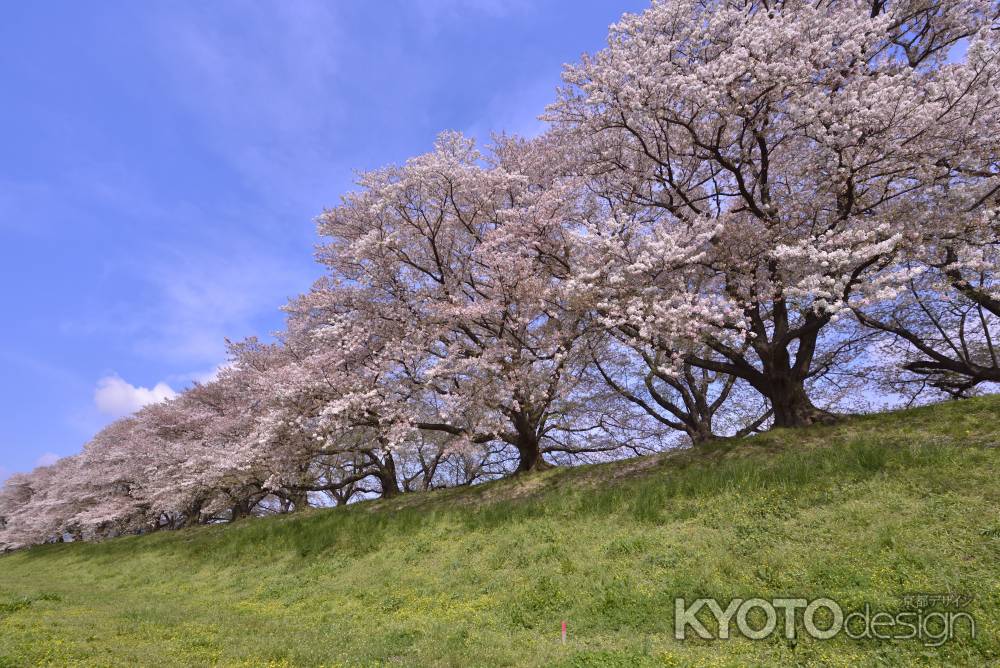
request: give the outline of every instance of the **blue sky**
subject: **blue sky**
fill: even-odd
[[[225,358],[223,338],[267,334],[281,327],[280,305],[306,288],[320,272],[311,257],[316,237],[312,218],[351,187],[353,170],[373,168],[428,150],[439,130],[454,128],[485,139],[492,129],[532,134],[540,128],[536,117],[551,98],[562,64],[603,46],[609,23],[647,3],[555,0],[264,1],[8,3],[0,30],[0,269],[5,327],[0,328],[0,478],[78,451],[90,436],[118,415],[210,375]]]

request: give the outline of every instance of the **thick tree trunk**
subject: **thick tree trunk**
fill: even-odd
[[[178,528],[183,528],[187,526],[195,525],[200,523],[201,513],[204,502],[199,499],[191,504],[178,520]]]
[[[774,427],[801,427],[819,423],[828,424],[836,422],[836,416],[815,406],[809,398],[802,381],[786,378],[776,378],[770,383],[766,395],[770,401],[773,409]]]
[[[685,431],[695,446],[714,440],[715,436],[713,432],[711,419],[694,421],[685,424]]]
[[[793,338],[781,337],[777,342],[754,341],[753,345],[762,363],[762,375],[752,383],[771,403],[774,418],[773,427],[801,427],[819,423],[832,423],[837,420],[834,415],[815,406],[810,399],[806,390],[805,381],[809,376],[818,343],[819,331],[829,320],[829,316],[819,317],[807,316],[805,324],[799,326],[799,333]],[[775,325],[780,332],[788,333],[787,309],[784,301],[776,300],[774,306],[776,313]],[[793,361],[789,347],[796,338],[799,343]]]
[[[235,521],[247,517],[251,516],[252,507],[249,500],[241,500],[232,506],[231,511],[231,521]]]
[[[402,493],[396,473],[395,463],[391,453],[387,452],[377,468],[377,476],[379,480],[381,491],[381,498],[390,498],[398,496]]]
[[[519,461],[516,473],[521,473],[533,471],[538,471],[553,468],[553,465],[547,462],[543,457],[538,441],[534,439],[519,439],[515,445],[518,449]]]
[[[526,412],[520,411],[511,415],[515,430],[514,434],[505,439],[518,450],[519,462],[515,473],[519,474],[525,472],[543,470],[553,466],[545,461],[542,455],[539,436],[538,421]]]

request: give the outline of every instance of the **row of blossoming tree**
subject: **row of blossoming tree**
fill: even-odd
[[[215,379],[111,424],[74,456],[10,479],[0,493],[0,544],[9,547],[216,521],[477,481],[567,463],[630,455],[720,437],[835,420],[835,412],[878,396],[904,401],[944,394],[961,398],[999,381],[1000,27],[997,2],[975,0],[805,1],[669,0],[613,25],[607,48],[564,71],[565,86],[545,113],[549,131],[534,140],[498,136],[486,152],[458,133],[444,133],[431,153],[361,176],[356,190],[319,218],[325,277],[287,307],[287,328],[273,344],[250,340],[231,345],[231,364]]]

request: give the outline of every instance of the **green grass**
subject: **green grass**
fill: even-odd
[[[0,557],[0,666],[56,665],[253,666],[385,665],[442,666],[775,666],[1000,665],[1000,396],[853,419],[836,426],[773,432],[740,443],[721,441],[700,451],[543,473],[462,490],[450,490],[285,517],[85,544],[52,545]],[[794,647],[777,634],[767,640],[673,640],[674,597],[831,597],[845,606],[900,610],[901,593],[968,593],[979,632],[931,649],[917,641],[815,640],[800,636]],[[560,620],[568,621],[569,643],[559,643]]]

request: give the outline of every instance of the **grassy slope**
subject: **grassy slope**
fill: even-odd
[[[769,433],[740,444],[721,442],[708,450],[534,475],[463,490],[451,490],[334,510],[90,544],[48,546],[0,558],[0,666],[53,665],[534,665],[601,666],[664,665],[1000,665],[1000,396],[851,420],[839,426]],[[794,648],[782,640],[673,641],[673,597],[831,596],[847,607],[901,608],[900,593],[908,591],[969,593],[976,597],[969,609],[979,623],[979,636],[928,650],[919,643],[801,639]],[[558,640],[560,619],[568,619],[570,642],[563,647]]]

